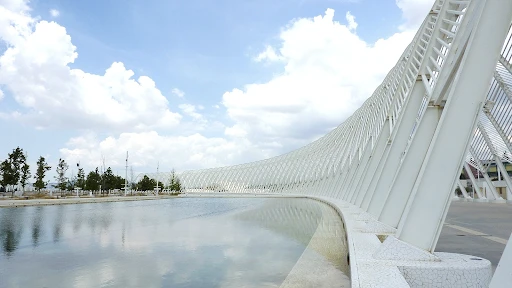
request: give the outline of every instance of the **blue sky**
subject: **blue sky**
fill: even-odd
[[[244,1],[222,0],[154,1],[127,0],[51,1],[0,0],[0,27],[0,88],[4,96],[0,98],[0,127],[4,136],[0,142],[0,159],[18,145],[26,150],[32,163],[41,155],[46,155],[51,166],[61,157],[72,163],[80,161],[88,170],[98,165],[102,157],[106,158],[107,165],[119,170],[124,164],[126,150],[132,151],[132,164],[137,172],[153,170],[159,161],[162,170],[183,170],[234,164],[261,159],[289,151],[316,139],[340,123],[371,94],[409,42],[418,24],[415,15],[424,15],[433,1],[344,0],[250,0]],[[117,69],[108,77],[101,77],[116,61],[135,73],[131,79],[147,76],[154,82],[154,89],[146,85],[128,98],[122,95],[135,90],[119,78],[125,69]],[[9,33],[11,27],[19,27],[14,41]],[[105,89],[118,89],[117,96],[111,96]],[[110,104],[118,107],[115,113],[108,113]],[[71,44],[76,47],[77,57],[68,56],[73,52]],[[355,16],[355,26],[350,26],[350,15]],[[256,59],[267,49],[273,52]],[[26,24],[22,19],[31,19],[32,24]],[[41,22],[51,23],[42,28]],[[9,59],[8,48],[13,53]],[[323,73],[328,76],[315,78]]]

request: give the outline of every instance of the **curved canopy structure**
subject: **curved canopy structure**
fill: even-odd
[[[437,0],[414,38],[382,83],[358,110],[341,125],[313,143],[287,154],[260,161],[233,166],[183,172],[180,177],[187,192],[260,193],[314,195],[340,199],[360,207],[376,219],[396,229],[398,239],[430,252],[434,250],[455,187],[459,186],[466,197],[470,197],[459,178],[463,169],[473,187],[487,185],[490,190],[476,189],[475,198],[501,200],[501,195],[497,192],[488,173],[493,166],[510,189],[512,184],[506,168],[512,161],[512,39],[510,27],[512,16],[512,1],[480,0]],[[166,173],[151,176],[165,182]]]

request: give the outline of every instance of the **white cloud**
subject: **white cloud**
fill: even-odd
[[[60,11],[56,9],[51,9],[50,11],[50,15],[53,17],[58,17],[60,15]]]
[[[227,127],[225,130],[225,135],[229,136],[234,137],[242,138],[247,136],[247,132],[241,127],[239,125],[235,125],[231,127]]]
[[[123,63],[114,63],[101,75],[90,74],[79,69],[72,69],[68,65],[74,62],[78,55],[65,28],[54,22],[36,21],[28,16],[27,10],[10,11],[0,7],[0,33],[0,39],[7,45],[7,49],[0,57],[0,82],[23,108],[20,119],[41,127],[64,127],[88,129],[99,129],[109,131],[138,131],[146,129],[175,127],[180,121],[181,115],[170,111],[167,100],[149,77],[143,76],[133,79],[134,72],[125,68]],[[2,16],[7,16],[7,24]],[[24,6],[11,5],[16,8]]]
[[[29,6],[28,5],[28,1],[24,0],[0,0],[0,7],[4,7],[7,11],[8,10],[16,12],[26,12],[30,10]]]
[[[183,112],[184,114],[189,116],[193,118],[194,120],[206,122],[206,119],[204,119],[203,115],[197,112],[196,106],[195,106],[191,104],[182,104],[178,106]]]
[[[327,9],[324,15],[294,20],[279,34],[279,44],[273,47],[268,46],[256,59],[261,60],[272,60],[279,59],[283,64],[283,71],[265,83],[246,84],[242,89],[236,88],[223,94],[223,104],[234,124],[224,132],[228,135],[243,131],[252,142],[261,145],[275,145],[276,141],[286,150],[305,144],[329,131],[343,121],[370,96],[396,62],[405,48],[410,42],[416,31],[409,29],[372,43],[367,43],[357,35],[355,18],[351,13],[346,13],[347,25],[333,20],[335,10]]]
[[[150,77],[143,76],[135,78],[133,71],[126,69],[123,63],[113,63],[101,76],[68,67],[79,56],[65,28],[54,22],[40,21],[30,16],[27,2],[18,0],[0,0],[0,40],[7,44],[7,49],[0,57],[0,84],[8,96],[14,98],[24,109],[1,114],[0,117],[28,121],[38,127],[63,127],[78,128],[99,133],[81,132],[81,136],[70,139],[59,152],[70,164],[77,160],[91,168],[99,166],[102,154],[107,157],[107,166],[124,167],[125,152],[130,150],[130,161],[136,170],[146,171],[160,160],[162,171],[174,167],[179,170],[234,164],[266,158],[302,145],[322,135],[339,124],[367,99],[394,64],[414,34],[418,24],[417,18],[422,20],[428,9],[425,3],[415,7],[412,0],[398,0],[397,4],[403,10],[405,22],[399,33],[372,43],[365,42],[357,34],[358,23],[352,13],[346,12],[346,25],[333,20],[334,10],[328,9],[324,15],[294,20],[280,32],[278,45],[267,46],[253,60],[260,62],[273,62],[282,66],[282,71],[267,82],[250,84],[225,92],[221,99],[229,118],[229,126],[214,119],[208,123],[200,112],[205,107],[186,104],[177,106],[184,115],[192,118],[192,123],[182,123],[182,115],[171,111],[167,100]],[[215,129],[224,135],[206,137],[195,132],[205,127],[207,122],[209,131]],[[171,93],[181,98],[186,94],[176,87]],[[187,136],[165,135],[168,131],[180,131]],[[213,109],[219,109],[220,105],[213,105]]]
[[[270,62],[277,61],[281,60],[283,59],[279,56],[277,54],[273,47],[269,46],[267,46],[265,50],[259,54],[254,58],[254,61],[259,62],[266,61],[272,61]]]
[[[396,5],[402,10],[403,14],[403,18],[405,19],[405,23],[399,27],[402,30],[413,29],[417,29],[421,24],[434,4],[434,0],[396,0]]]
[[[179,89],[177,88],[173,88],[171,91],[171,93],[180,98],[183,98],[185,95],[185,93]]]
[[[348,29],[351,30],[356,30],[356,29],[358,25],[355,21],[355,17],[348,11],[347,10],[346,17],[346,18],[348,22]]]
[[[100,165],[102,156],[106,157],[106,165],[114,167],[124,167],[126,151],[129,151],[129,160],[135,171],[147,171],[148,167],[156,167],[157,162],[160,162],[161,171],[169,170],[175,168],[181,171],[185,169],[213,167],[238,163],[248,160],[256,160],[266,157],[273,156],[266,151],[259,149],[245,139],[228,140],[218,137],[207,138],[199,134],[195,134],[188,136],[163,136],[154,131],[137,133],[123,133],[117,137],[108,137],[104,139],[100,139],[92,133],[70,139],[60,151],[61,155],[70,163],[78,163],[90,169]]]
[[[4,97],[4,93],[0,88],[0,99],[1,101]]]
[[[26,1],[20,0],[0,0],[0,40],[4,40],[12,45],[15,45],[24,39],[22,37],[31,33],[32,29],[31,29],[34,19],[28,15],[30,10]]]

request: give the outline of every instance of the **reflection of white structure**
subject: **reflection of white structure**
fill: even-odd
[[[389,283],[390,287],[398,287],[406,282],[417,285],[447,287],[486,286],[490,277],[490,266],[482,261],[477,264],[469,258],[433,253],[450,203],[455,185],[459,185],[461,167],[468,169],[468,163],[483,172],[487,170],[486,161],[493,160],[499,163],[512,160],[512,62],[512,38],[509,30],[512,17],[512,1],[488,0],[437,0],[412,42],[375,92],[349,119],[320,139],[302,148],[284,155],[256,162],[227,167],[185,172],[180,176],[187,191],[246,193],[296,194],[321,197],[337,204],[346,222],[361,228],[346,229],[353,242],[352,280],[367,281],[378,286]],[[494,190],[487,173],[482,173],[492,195],[489,199],[503,200]],[[421,261],[421,264],[391,264],[399,260]],[[507,186],[512,187],[512,182],[506,171],[503,176]],[[375,236],[390,235],[381,244]],[[368,233],[359,236],[361,229]],[[366,246],[357,246],[362,240]]]

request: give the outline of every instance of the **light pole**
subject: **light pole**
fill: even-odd
[[[127,177],[128,161],[128,152],[127,150],[126,157],[125,174],[125,183],[124,192],[124,196],[127,196],[127,190],[128,186],[127,181]]]
[[[159,168],[159,161],[157,164],[156,182],[156,196],[158,196],[159,187],[158,184],[160,183],[158,183],[159,181],[158,180],[159,176],[158,178]]]

